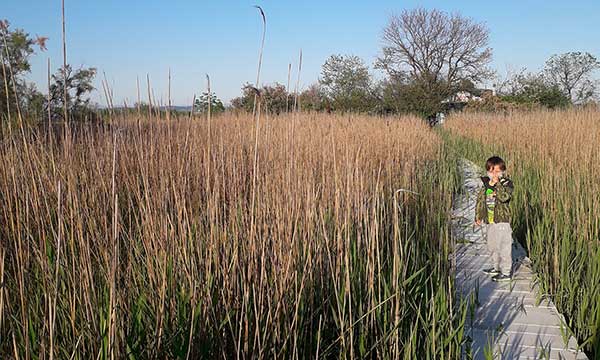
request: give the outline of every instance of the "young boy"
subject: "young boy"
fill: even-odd
[[[499,156],[491,156],[486,163],[487,176],[482,176],[483,188],[478,192],[475,213],[475,224],[480,225],[483,223],[487,224],[487,244],[492,256],[494,267],[489,269],[483,269],[486,274],[494,275],[491,280],[496,281],[510,281],[512,268],[512,235],[510,202],[514,187],[512,182],[505,174],[506,166],[504,161]]]

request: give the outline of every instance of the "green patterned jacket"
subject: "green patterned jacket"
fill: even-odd
[[[498,183],[491,187],[494,191],[496,195],[496,201],[494,211],[494,222],[497,223],[504,222],[511,223],[511,215],[510,202],[514,188],[513,182],[507,177],[502,177]],[[486,187],[490,187],[488,183],[490,180],[488,176],[482,176],[481,179],[483,184],[478,193],[477,198],[475,212],[475,221],[481,219],[485,223],[489,223],[488,221],[485,197],[485,193]]]

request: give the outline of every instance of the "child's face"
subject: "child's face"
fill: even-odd
[[[489,169],[488,172],[488,176],[491,178],[499,178],[502,173],[502,170],[500,169],[500,165],[496,165]]]

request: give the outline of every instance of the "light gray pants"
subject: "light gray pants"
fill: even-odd
[[[509,223],[496,223],[492,224],[487,224],[486,228],[487,230],[487,245],[492,257],[494,268],[501,271],[504,275],[510,275],[512,268],[512,244],[513,240],[512,233],[512,229]]]

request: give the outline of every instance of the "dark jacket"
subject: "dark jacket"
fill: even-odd
[[[492,186],[489,185],[490,178],[487,176],[481,176],[482,186],[478,193],[477,198],[475,212],[475,221],[480,219],[484,221],[484,223],[488,223],[487,212],[485,200],[485,192],[486,188],[490,188],[494,190],[496,194],[496,202],[494,210],[494,223],[506,222],[510,224],[512,215],[510,207],[510,202],[514,188],[513,182],[507,177],[500,178],[499,182]]]

